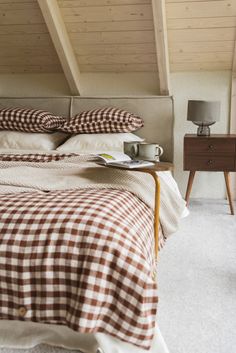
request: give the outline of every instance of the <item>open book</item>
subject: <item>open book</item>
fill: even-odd
[[[95,156],[100,160],[99,164],[115,166],[123,168],[127,168],[131,169],[134,168],[138,168],[152,166],[154,165],[154,163],[146,161],[140,160],[133,160],[127,155],[123,153],[119,152],[113,152],[109,153],[101,153]]]

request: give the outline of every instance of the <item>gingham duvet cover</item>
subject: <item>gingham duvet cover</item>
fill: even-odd
[[[63,190],[62,191],[10,193],[0,195],[0,319],[23,320],[65,325],[82,333],[93,333],[102,331],[147,349],[152,339],[157,307],[157,287],[152,277],[153,259],[153,235],[152,231],[153,217],[151,210],[134,195],[127,191],[104,189]]]
[[[60,190],[22,190],[25,192],[1,192],[0,184],[0,319],[11,320],[20,320],[65,325],[81,333],[89,333],[104,332],[125,341],[146,349],[150,348],[155,326],[158,300],[156,283],[152,273],[155,267],[153,230],[153,211],[132,192],[108,187],[94,187]],[[0,178],[7,184],[5,172],[10,171],[15,172],[14,163],[18,164],[21,158],[13,155],[9,156],[3,155],[0,159],[3,163]],[[25,163],[25,169],[35,160],[50,164],[52,159],[37,155],[28,159],[25,154],[22,159]],[[64,159],[66,155],[62,155],[54,160]]]

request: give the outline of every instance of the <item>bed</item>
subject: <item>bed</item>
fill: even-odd
[[[156,261],[154,251],[153,224],[153,204],[154,186],[149,176],[134,172],[108,169],[95,164],[91,156],[59,151],[25,151],[5,150],[0,152],[0,231],[0,282],[1,286],[0,299],[0,347],[28,348],[40,343],[46,343],[90,353],[100,350],[104,352],[129,352],[140,353],[145,351],[167,353],[167,348],[156,323],[157,305]],[[143,117],[145,126],[136,133],[150,141],[157,141],[164,149],[164,160],[172,161],[173,157],[173,103],[171,97],[95,98],[69,97],[56,97],[52,98],[0,98],[0,107],[13,106],[46,109],[54,113],[70,117],[76,113],[96,107],[113,106],[131,111]],[[185,205],[179,194],[177,186],[169,173],[160,173],[161,186],[160,245],[161,248],[167,237],[176,230]]]

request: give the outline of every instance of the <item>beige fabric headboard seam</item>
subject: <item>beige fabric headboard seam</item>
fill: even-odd
[[[68,96],[62,96],[60,97],[0,97],[0,108],[11,106],[29,107],[30,108],[47,110],[52,112],[52,113],[70,117],[82,111],[107,106],[113,106],[124,109],[142,117],[144,121],[144,127],[136,133],[150,142],[156,142],[163,146],[164,150],[163,160],[173,161],[173,132],[174,116],[173,98],[170,96],[124,96],[110,97],[98,96],[94,97]]]

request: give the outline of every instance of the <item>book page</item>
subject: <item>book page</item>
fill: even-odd
[[[120,161],[113,162],[108,164],[111,166],[116,166],[122,168],[130,169],[139,168],[143,168],[153,166],[154,164],[155,163],[146,161],[138,160],[131,160],[129,161],[123,161],[119,162]]]
[[[103,160],[101,161],[103,161],[108,164],[111,163],[116,162],[129,161],[132,159],[129,156],[121,152],[113,152],[109,153],[101,153],[97,155],[95,155]]]

